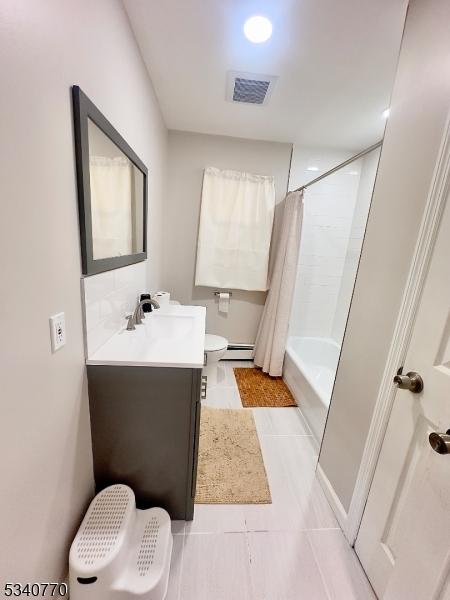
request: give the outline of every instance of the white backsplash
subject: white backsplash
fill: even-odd
[[[85,345],[86,357],[90,356],[112,337],[112,335],[122,328],[126,324],[125,316],[134,310],[139,294],[146,291],[147,282],[146,261],[136,264],[91,276],[82,279],[82,294],[84,301],[84,307]]]

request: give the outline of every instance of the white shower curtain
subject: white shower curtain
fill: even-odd
[[[224,171],[211,167],[207,167],[204,174],[199,232],[198,240],[195,285],[246,290],[267,290],[267,283],[270,245],[275,207],[275,189],[273,176],[263,176],[228,170]]]
[[[89,162],[90,174],[91,208],[93,248],[93,260],[132,254],[132,212],[133,166],[128,159],[120,157],[112,158],[100,156],[91,156]]]
[[[298,263],[303,213],[303,191],[290,193],[286,196],[281,231],[270,286],[259,328],[255,344],[254,363],[272,376],[281,376],[288,333],[290,315],[294,291]]]

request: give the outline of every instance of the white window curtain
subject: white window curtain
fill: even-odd
[[[112,158],[100,156],[90,156],[90,162],[91,217],[92,221],[93,255],[94,260],[132,254],[132,240],[133,234],[131,197],[132,199],[133,181],[132,164],[125,158],[120,157]]]
[[[202,286],[264,291],[268,289],[268,274],[269,254],[275,206],[275,189],[273,177],[207,167],[204,174],[198,242],[195,285]]]

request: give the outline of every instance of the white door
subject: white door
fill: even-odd
[[[429,435],[434,432],[443,433],[450,429],[450,203],[447,198],[417,314],[403,372],[414,371],[423,376],[424,392],[416,393],[403,389],[397,389],[394,404],[356,544],[356,551],[378,597],[384,600],[450,600],[450,454],[439,454],[430,446]]]

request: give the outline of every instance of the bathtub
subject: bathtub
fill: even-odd
[[[283,378],[294,396],[316,440],[320,444],[323,435],[341,348],[334,340],[327,338],[290,336],[288,340],[283,369]]]

